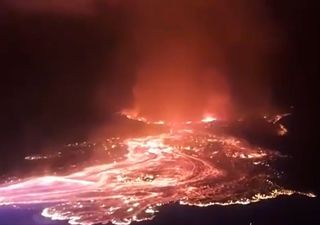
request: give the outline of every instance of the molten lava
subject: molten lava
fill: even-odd
[[[119,151],[125,147],[126,151],[120,160],[87,167],[63,176],[52,175],[32,177],[21,180],[12,180],[0,186],[0,205],[11,205],[38,204],[43,203],[51,205],[43,210],[42,215],[55,220],[69,220],[69,224],[79,224],[83,225],[101,223],[126,224],[137,221],[152,219],[160,205],[177,202],[182,204],[199,206],[241,204],[246,204],[283,195],[301,194],[313,197],[311,193],[301,193],[283,188],[275,183],[278,173],[269,165],[280,156],[276,152],[252,146],[244,140],[233,137],[211,132],[203,126],[173,129],[169,132],[151,136],[128,138],[129,139],[113,138],[107,140],[108,145],[103,144],[105,152]],[[210,122],[215,118],[205,118],[203,122]],[[39,157],[29,157],[28,160],[39,160]],[[94,148],[99,148],[96,143]],[[63,153],[59,154],[63,158]]]
[[[209,123],[217,120],[215,117],[211,116],[205,116],[201,121],[205,123]]]

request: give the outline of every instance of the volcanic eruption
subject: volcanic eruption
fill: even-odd
[[[284,195],[300,194],[313,197],[312,193],[304,193],[285,188],[278,184],[280,174],[273,166],[274,162],[284,157],[279,152],[253,144],[241,137],[234,135],[230,131],[242,125],[243,120],[240,115],[254,113],[266,124],[271,134],[276,136],[280,128],[283,136],[287,131],[280,121],[283,116],[279,115],[274,118],[264,111],[269,107],[268,77],[264,75],[270,72],[268,56],[276,48],[272,38],[273,30],[266,12],[258,1],[249,0],[241,1],[178,0],[173,2],[165,0],[149,0],[133,1],[119,1],[126,19],[124,28],[125,34],[122,45],[117,52],[117,72],[126,66],[127,52],[135,56],[129,63],[135,65],[135,84],[133,88],[133,103],[122,111],[122,120],[129,121],[140,127],[155,127],[155,132],[141,136],[134,133],[125,137],[119,136],[107,137],[101,141],[70,144],[56,154],[28,156],[25,159],[35,164],[40,161],[56,162],[64,162],[65,166],[53,167],[49,173],[17,178],[7,177],[6,182],[0,183],[0,205],[14,205],[47,204],[41,214],[52,219],[68,220],[70,224],[96,224],[100,223],[127,224],[136,221],[152,219],[161,205],[178,202],[185,205],[205,206],[216,205],[247,204]],[[89,153],[100,156],[86,162],[74,160]],[[70,167],[68,161],[71,157],[74,161]],[[41,3],[39,8],[44,8],[45,3]],[[61,5],[70,5],[61,1]]]
[[[247,112],[263,110],[267,108],[269,103],[269,95],[267,73],[272,72],[270,68],[266,67],[270,61],[267,57],[271,52],[276,51],[271,34],[276,31],[272,27],[270,21],[259,3],[255,1],[176,1],[172,3],[168,1],[140,1],[129,3],[132,16],[129,26],[129,44],[137,56],[136,83],[133,90],[134,98],[134,103],[129,113],[157,121],[161,120],[172,121],[200,120],[205,114],[226,119],[245,108]]]

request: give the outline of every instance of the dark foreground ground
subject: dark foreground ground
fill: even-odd
[[[204,208],[181,206],[176,204],[162,207],[160,211],[152,221],[148,221],[137,223],[132,223],[133,225],[137,224],[142,225],[168,225],[172,224],[179,225],[248,225],[301,225],[313,225],[320,224],[320,206],[318,198],[308,198],[298,196],[294,197],[285,197],[244,206],[243,205],[225,206],[213,206]],[[15,208],[9,207],[0,208],[0,225],[66,225],[69,223],[62,221],[52,221],[41,216],[40,214],[42,207],[31,206],[33,207]]]

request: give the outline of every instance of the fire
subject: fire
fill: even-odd
[[[284,195],[301,194],[311,197],[315,196],[311,193],[303,193],[283,188],[275,183],[277,174],[269,165],[277,157],[279,153],[253,146],[245,141],[237,138],[212,133],[203,128],[196,128],[188,127],[157,135],[126,139],[112,138],[107,140],[109,145],[103,145],[105,151],[120,151],[121,148],[126,147],[126,152],[121,159],[115,162],[98,164],[83,168],[63,176],[40,176],[32,177],[22,180],[14,180],[0,185],[0,205],[16,205],[45,203],[52,205],[42,211],[42,215],[55,220],[68,220],[70,224],[79,224],[112,223],[117,225],[151,219],[155,216],[159,206],[173,202],[178,202],[184,205],[206,206],[213,205],[247,204]],[[92,151],[98,151],[99,144],[95,143]],[[215,120],[210,117],[203,120],[207,123]],[[32,160],[41,160],[41,158],[35,158]],[[58,155],[63,158],[63,153]]]
[[[205,116],[201,121],[204,123],[209,123],[217,120],[218,119],[212,116]]]
[[[172,122],[161,120],[153,121],[141,116],[139,116],[139,114],[133,111],[129,111],[125,110],[120,113],[121,115],[126,117],[127,119],[134,120],[148,124],[161,125],[166,125],[170,126],[175,125],[187,125],[199,123],[210,123],[218,120],[219,119],[209,114],[204,116],[203,117],[201,120],[191,120],[176,122]]]
[[[277,42],[267,45],[272,30],[265,13],[260,13],[260,6],[257,2],[250,7],[240,1],[203,1],[181,0],[171,5],[170,10],[164,1],[149,1],[124,1],[127,6],[119,7],[120,17],[125,19],[113,29],[110,22],[110,30],[122,30],[114,37],[121,37],[119,41],[119,49],[114,58],[115,64],[110,71],[135,71],[136,82],[133,90],[134,110],[121,112],[124,117],[149,125],[167,126],[170,131],[152,136],[132,137],[124,140],[120,137],[107,139],[108,144],[93,143],[93,151],[114,152],[114,160],[96,163],[84,168],[75,167],[76,171],[64,171],[66,175],[57,175],[35,176],[20,180],[13,179],[8,182],[0,184],[0,205],[16,205],[45,203],[51,205],[43,210],[42,215],[55,220],[68,220],[70,224],[78,224],[85,225],[99,223],[128,224],[132,222],[152,219],[161,205],[177,201],[181,204],[199,206],[241,204],[247,204],[284,195],[301,194],[314,197],[312,193],[303,193],[283,188],[277,184],[278,172],[272,168],[272,163],[280,155],[276,152],[254,146],[242,139],[214,133],[207,129],[207,124],[228,117],[235,104],[234,100],[249,98],[248,102],[267,102],[264,84],[267,79],[258,79],[257,74],[266,74],[266,56],[273,55],[272,46],[277,46]],[[25,160],[49,160],[56,157],[63,159],[65,154],[28,156]],[[266,118],[272,124],[276,124],[284,115],[279,115],[274,118]],[[280,135],[287,133],[287,129],[280,124]],[[258,34],[258,38],[253,40],[251,33]],[[232,93],[243,93],[237,99]],[[234,83],[228,80],[232,77],[237,78]],[[119,17],[112,13],[112,20]],[[204,112],[213,113],[203,115]]]
[[[150,121],[149,121],[145,118],[141,116],[138,115],[138,113],[132,110],[124,110],[120,112],[120,115],[124,116],[128,119],[131,120],[135,120],[141,122],[143,122],[149,124],[154,123]]]
[[[277,114],[273,116],[269,116],[265,115],[262,117],[268,122],[278,126],[278,129],[277,134],[280,136],[284,136],[288,133],[288,129],[281,123],[280,122],[282,119],[291,115],[291,113],[284,113],[282,114]]]

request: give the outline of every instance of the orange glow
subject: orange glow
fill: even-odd
[[[106,140],[110,145],[103,145],[105,151],[116,151],[125,147],[126,151],[119,161],[89,166],[63,176],[37,176],[19,180],[10,180],[6,183],[0,185],[0,205],[9,205],[51,203],[50,207],[43,210],[41,214],[54,220],[68,220],[70,224],[79,224],[112,223],[116,225],[129,224],[134,221],[140,221],[152,219],[160,206],[171,202],[202,207],[214,205],[248,204],[285,195],[301,194],[310,197],[316,197],[311,193],[305,193],[283,188],[275,183],[273,177],[276,176],[269,167],[269,162],[277,158],[278,153],[250,145],[245,141],[235,137],[220,135],[208,132],[204,129],[188,127],[190,129],[183,128],[156,135],[125,139],[117,138],[111,138]],[[205,117],[202,121],[207,122],[215,121],[215,117]],[[42,160],[38,157],[28,157],[29,160]]]
[[[204,123],[209,123],[217,120],[218,119],[212,116],[205,116],[201,121]]]
[[[169,125],[167,126],[176,125],[184,125],[182,124],[188,125],[195,124],[200,122],[205,123],[210,123],[218,120],[219,119],[209,114],[205,116],[200,120],[193,120],[195,121],[189,120],[184,122],[182,121],[179,122],[169,121],[170,122],[162,120],[154,121],[148,119],[137,115],[139,114],[131,111],[123,110],[125,111],[121,112],[121,115],[125,116],[127,119],[134,120],[146,123],[146,124],[163,125]]]

